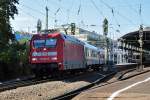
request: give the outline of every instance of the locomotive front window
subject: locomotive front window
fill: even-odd
[[[45,40],[34,40],[34,46],[35,48],[39,48],[44,47],[45,43]]]
[[[48,47],[55,47],[56,45],[57,39],[51,38],[50,39],[46,39],[46,41],[45,46]]]
[[[51,38],[49,39],[43,40],[45,39],[41,40],[35,40],[33,41],[35,49],[36,48],[43,48],[44,47],[51,48],[56,46],[57,39]]]

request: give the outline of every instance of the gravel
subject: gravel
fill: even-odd
[[[89,76],[89,75],[84,76],[85,77],[80,77],[80,78],[78,81],[77,78],[73,79],[73,81],[68,81],[70,80],[64,81],[56,81],[48,82],[40,84],[23,87],[20,87],[16,89],[10,90],[5,91],[0,93],[0,100],[47,100],[52,98],[63,94],[75,89],[77,89],[86,85],[90,84],[91,80],[91,79],[89,79],[92,77],[92,80],[95,76],[95,80],[97,79],[99,75],[94,73],[95,74],[90,75],[90,76],[89,78]],[[93,80],[91,81],[95,81],[94,80]]]

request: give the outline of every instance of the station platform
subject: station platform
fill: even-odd
[[[138,71],[136,70],[125,75],[125,77],[132,75],[135,75],[135,76],[125,80],[120,81],[116,81],[114,78],[98,85],[86,91],[81,93],[72,100],[149,100],[150,96],[150,67],[146,67],[142,69],[144,70],[142,71]],[[112,98],[110,97],[114,94],[115,96]],[[143,73],[138,75],[135,74],[141,73]],[[144,71],[148,71],[146,72],[144,74]]]

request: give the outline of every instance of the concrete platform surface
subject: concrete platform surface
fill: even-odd
[[[128,80],[116,81],[113,78],[113,82],[112,80],[110,80],[104,83],[99,84],[99,85],[92,88],[86,91],[81,93],[74,98],[72,99],[75,100],[150,100],[150,72],[148,72],[143,74],[127,79]],[[150,68],[148,68],[143,69],[146,70]]]

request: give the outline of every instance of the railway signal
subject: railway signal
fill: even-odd
[[[42,23],[40,19],[39,19],[37,23],[37,32],[40,32],[42,27]]]
[[[74,35],[75,35],[75,23],[71,23],[71,34]]]
[[[108,32],[108,20],[105,18],[103,22],[103,34],[107,36]]]

